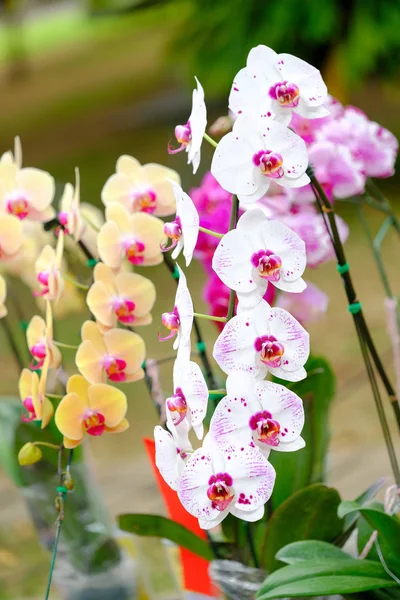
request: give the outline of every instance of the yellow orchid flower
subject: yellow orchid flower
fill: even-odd
[[[58,301],[63,293],[64,283],[60,273],[63,251],[63,244],[64,234],[61,230],[58,237],[56,249],[49,245],[44,247],[35,264],[35,268],[37,279],[41,287],[40,292],[34,292],[34,296],[41,296],[46,300],[53,300]]]
[[[110,329],[116,326],[118,322],[128,325],[146,325],[152,322],[152,318],[150,313],[155,303],[156,293],[154,284],[148,279],[136,273],[121,273],[115,274],[111,268],[99,262],[93,270],[94,282],[87,295],[87,304],[102,330]]]
[[[23,227],[21,221],[15,216],[8,214],[0,214],[0,261],[10,261],[16,258],[22,246],[23,238]]]
[[[79,169],[75,168],[75,189],[72,184],[68,183],[65,185],[63,194],[60,203],[60,210],[58,213],[57,217],[59,221],[64,228],[65,233],[71,235],[75,241],[80,241],[85,225],[80,213],[80,178]]]
[[[101,195],[103,203],[107,206],[111,203],[118,203],[125,207],[129,213],[142,212],[162,217],[175,213],[175,200],[170,180],[180,184],[180,177],[177,172],[161,165],[153,163],[142,165],[134,157],[123,155],[117,160],[116,173],[111,176],[104,185]]]
[[[8,312],[6,307],[5,304],[7,293],[7,287],[6,282],[3,276],[0,275],[0,319],[6,316],[7,316]]]
[[[67,382],[67,393],[61,401],[55,413],[55,424],[64,437],[64,447],[69,448],[75,448],[81,443],[85,435],[99,436],[106,432],[114,433],[126,430],[129,425],[125,417],[127,409],[127,400],[125,394],[119,390],[109,385],[103,383],[91,384],[81,375],[73,375]]]
[[[113,268],[119,269],[125,257],[133,265],[149,266],[159,264],[163,261],[161,245],[165,238],[164,229],[164,224],[161,220],[146,213],[137,213],[130,215],[124,207],[115,203],[107,206],[106,211],[106,222],[100,230],[97,240],[99,254],[103,262]]]
[[[31,319],[26,332],[27,344],[32,357],[30,368],[34,370],[42,368],[46,356],[49,355],[49,368],[58,368],[61,363],[61,353],[58,347],[53,344],[53,327],[51,306],[50,302],[46,302],[46,322],[41,316],[36,315]]]
[[[22,220],[26,218],[36,221],[45,222],[54,217],[55,212],[51,205],[55,194],[55,185],[54,178],[47,172],[34,168],[22,168],[22,152],[19,138],[15,138],[14,157],[11,152],[4,153],[0,161],[0,205],[5,212],[15,216]]]
[[[76,357],[76,364],[80,372],[91,383],[100,383],[109,380],[113,382],[132,382],[144,378],[144,372],[141,366],[145,358],[145,345],[143,339],[136,333],[122,329],[111,329],[103,334],[94,321],[87,321],[83,324],[81,332],[82,342],[78,349]]]
[[[19,391],[21,400],[28,414],[22,417],[23,422],[37,421],[41,421],[41,429],[45,428],[49,422],[53,414],[54,409],[52,404],[45,394],[49,362],[49,358],[45,358],[40,378],[37,373],[25,368],[22,372],[19,381]]]

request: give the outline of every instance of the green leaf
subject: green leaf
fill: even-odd
[[[378,492],[385,484],[387,480],[386,478],[380,478],[365,490],[360,496],[356,498],[355,502],[360,506],[364,506],[368,505],[371,500],[375,497]],[[346,514],[341,514],[338,512],[338,517],[345,517],[344,522],[344,530],[348,530],[356,523],[357,519],[357,515],[350,512]],[[340,508],[347,503],[344,500],[339,507],[339,511],[343,509]]]
[[[315,564],[328,559],[347,560],[352,558],[336,546],[323,541],[309,540],[305,540],[289,544],[281,549],[276,555],[276,558],[287,564],[294,564],[306,561],[313,560]]]
[[[328,362],[323,357],[310,357],[305,366],[308,374],[307,378],[299,382],[292,384],[284,383],[288,387],[302,398],[305,412],[305,423],[302,434],[306,442],[306,447],[299,451],[290,453],[271,452],[270,460],[277,472],[277,476],[273,494],[270,501],[272,510],[276,509],[279,505],[297,491],[313,483],[324,481],[325,461],[329,438],[328,417],[329,407],[335,393],[335,376]]]
[[[119,516],[119,526],[122,530],[142,536],[147,536],[165,538],[170,540],[178,545],[188,549],[199,556],[211,561],[213,557],[212,552],[207,542],[202,539],[183,526],[167,518],[161,516],[148,514],[123,514]]]
[[[257,595],[257,600],[280,597],[310,595],[354,593],[367,590],[388,587],[393,587],[397,584],[386,572],[380,563],[364,560],[356,560],[350,557],[346,559],[341,558],[337,559],[321,559],[317,565],[314,559],[287,566],[275,572],[264,581]]]
[[[271,572],[281,566],[275,556],[278,551],[289,543],[309,539],[315,540],[330,541],[339,535],[342,529],[342,522],[337,515],[337,510],[340,503],[340,496],[336,490],[321,484],[314,484],[296,493],[280,505],[266,524],[264,539],[261,549],[261,557],[262,565],[267,572]]]
[[[341,518],[358,511],[361,506],[357,501],[342,501],[339,506],[338,509],[338,516]]]

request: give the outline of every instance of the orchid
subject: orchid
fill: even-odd
[[[0,206],[2,211],[15,216],[21,220],[26,219],[43,222],[50,220],[55,213],[51,205],[55,194],[55,185],[54,178],[47,172],[34,168],[21,168],[22,162],[22,153],[19,138],[16,137],[14,157],[10,152],[3,155],[0,164]]]
[[[301,398],[285,387],[269,381],[258,381],[242,374],[231,374],[227,380],[227,395],[218,405],[213,415],[210,425],[210,432],[219,447],[224,448],[230,445],[234,439],[235,444],[245,446],[256,446],[267,458],[272,450],[285,452],[298,450],[304,447],[305,443],[300,434],[304,424],[304,412]]]
[[[160,264],[163,260],[160,246],[164,237],[164,225],[161,220],[149,214],[142,212],[130,215],[122,205],[114,203],[107,206],[106,211],[106,223],[101,227],[97,240],[99,255],[105,264],[115,269],[119,269],[125,257],[133,265],[147,266]]]
[[[237,195],[240,202],[247,204],[253,203],[260,199],[267,191],[272,180],[281,186],[295,188],[303,186],[310,182],[305,172],[308,165],[308,158],[305,144],[302,139],[282,124],[262,117],[246,116],[240,116],[236,120],[232,131],[222,138],[217,147],[214,154],[211,167],[211,172],[223,188],[232,193]]]
[[[194,430],[198,438],[202,439],[204,430],[203,423],[207,410],[208,398],[208,391],[206,383],[200,368],[198,364],[192,361],[177,358],[174,364],[173,375],[173,387],[174,391],[173,395],[166,400],[166,404],[167,412],[173,424],[178,430],[183,421],[187,421]]]
[[[204,98],[204,90],[197,78],[195,77],[197,88],[193,90],[192,101],[192,110],[187,123],[184,125],[178,125],[175,129],[175,136],[177,141],[180,145],[178,149],[173,149],[170,145],[167,150],[171,155],[185,150],[188,155],[188,164],[192,164],[193,168],[193,174],[195,174],[200,164],[201,152],[201,147],[207,124],[207,113]]]
[[[193,452],[192,446],[187,436],[189,424],[185,423],[181,428],[181,434],[179,440],[176,436],[159,426],[155,426],[154,433],[156,453],[155,459],[156,465],[159,470],[161,475],[166,482],[173,490],[177,490],[179,480],[181,476],[186,461]]]
[[[21,221],[13,215],[5,214],[0,214],[0,262],[6,262],[14,260],[18,255],[23,243],[23,227]]]
[[[158,336],[159,341],[165,341],[171,339],[176,336],[173,346],[173,350],[178,350],[178,357],[184,357],[189,358],[191,350],[190,338],[194,314],[193,305],[190,293],[188,289],[186,277],[178,265],[177,268],[179,275],[179,280],[173,311],[162,314],[162,324],[171,332],[165,337]]]
[[[178,495],[183,505],[188,512],[199,519],[200,528],[209,529],[215,527],[230,513],[239,518],[250,522],[258,520],[264,515],[264,505],[271,495],[275,479],[275,470],[263,455],[256,448],[233,445],[227,446],[223,451],[219,448],[209,434],[204,440],[203,447],[198,449],[190,456],[185,465],[178,484]]]
[[[226,285],[237,292],[240,302],[248,307],[254,306],[263,298],[269,282],[279,289],[291,292],[300,292],[305,289],[306,285],[301,277],[306,267],[306,256],[305,245],[298,235],[281,222],[267,219],[261,210],[252,210],[246,212],[238,221],[237,228],[227,233],[221,240],[215,252],[212,264],[214,270]]]
[[[41,428],[44,429],[48,424],[54,412],[53,405],[46,396],[46,386],[49,363],[49,359],[45,359],[42,370],[39,378],[38,374],[34,371],[24,368],[22,372],[19,381],[19,392],[22,403],[28,414],[22,417],[23,422],[37,421],[41,421]]]
[[[268,372],[280,378],[290,381],[298,381],[306,377],[304,365],[309,355],[309,335],[299,323],[287,312],[280,308],[272,308],[263,300],[252,310],[241,310],[239,305],[239,313],[228,322],[216,341],[213,354],[215,359],[223,371],[228,374],[237,371],[249,374],[258,379],[263,379]]]
[[[145,325],[151,323],[152,318],[150,313],[154,305],[156,294],[154,284],[148,279],[136,273],[122,273],[115,274],[111,268],[99,262],[93,270],[94,282],[90,288],[87,297],[87,304],[97,321],[99,326],[104,330],[111,329],[119,322],[126,325]]]
[[[311,282],[307,282],[307,288],[301,293],[295,296],[285,293],[280,294],[277,300],[276,306],[284,309],[292,314],[302,325],[311,323],[317,321],[326,313],[329,300],[328,296],[319,288]]]
[[[119,329],[110,329],[103,334],[94,321],[86,321],[83,325],[81,331],[82,342],[77,350],[76,361],[77,367],[83,376],[91,383],[101,383],[107,381],[123,383],[133,382],[143,378],[144,374],[142,367],[145,357],[145,347],[144,342],[138,334],[127,330]]]
[[[153,163],[141,165],[138,160],[130,156],[124,155],[117,160],[116,173],[109,178],[103,188],[101,195],[102,201],[106,206],[112,203],[121,204],[129,213],[142,212],[161,217],[170,215],[175,212],[175,201],[171,181],[180,184],[180,177],[178,173],[166,167]]]
[[[79,241],[81,239],[85,224],[80,213],[80,180],[79,169],[75,168],[75,188],[69,183],[66,184],[64,190],[60,203],[60,209],[57,216],[59,221],[64,228],[65,233],[71,235],[75,241]]]
[[[49,245],[45,246],[35,263],[36,278],[40,285],[40,292],[34,292],[34,296],[40,296],[49,301],[53,301],[57,302],[61,297],[64,289],[64,282],[61,275],[61,267],[64,244],[64,236],[62,231],[59,232],[56,249]]]
[[[53,368],[57,369],[61,363],[61,353],[57,346],[53,343],[53,329],[51,305],[49,301],[46,304],[46,322],[40,315],[35,315],[31,320],[26,331],[27,344],[32,357],[30,368],[34,370],[42,368],[47,355],[49,360],[49,368]]]
[[[313,119],[323,117],[330,113],[323,107],[327,97],[327,89],[319,71],[308,63],[290,54],[278,54],[267,46],[259,45],[251,50],[248,56],[246,67],[240,70],[234,80],[229,98],[229,107],[235,115],[246,114],[262,114],[267,118],[275,118],[286,126],[290,123],[292,111],[308,119]]]
[[[164,248],[164,252],[174,248],[171,257],[176,260],[182,250],[188,267],[192,259],[196,244],[199,231],[199,215],[189,195],[185,193],[178,184],[171,182],[173,186],[176,203],[176,219],[171,223],[164,224],[164,233],[172,242],[171,246]]]
[[[5,303],[7,295],[7,286],[6,281],[3,276],[0,275],[0,319],[6,317],[8,313],[7,306],[6,308]]]
[[[69,448],[74,448],[81,444],[86,434],[93,436],[100,436],[105,432],[116,433],[125,431],[129,425],[125,417],[127,409],[127,400],[125,395],[119,390],[109,385],[101,383],[91,384],[81,375],[73,375],[67,382],[67,393],[63,398],[57,408],[55,415],[55,424],[64,437],[64,447]]]

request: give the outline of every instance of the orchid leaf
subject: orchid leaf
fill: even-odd
[[[296,542],[289,544],[281,549],[276,555],[277,559],[287,564],[293,564],[313,560],[315,564],[328,559],[345,560],[351,559],[351,557],[336,546],[323,541],[311,540],[306,540],[304,541]]]

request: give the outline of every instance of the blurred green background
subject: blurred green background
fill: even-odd
[[[118,156],[124,153],[135,155],[141,162],[160,162],[180,171],[185,189],[198,184],[208,167],[211,153],[206,147],[199,172],[194,178],[182,155],[169,157],[166,149],[176,123],[187,122],[194,74],[198,76],[205,89],[210,121],[227,111],[227,97],[233,76],[244,65],[249,49],[262,42],[279,51],[291,52],[321,68],[331,93],[343,102],[356,104],[376,120],[399,136],[400,1],[396,0],[310,0],[300,3],[296,0],[166,0],[132,1],[124,0],[50,1],[10,0],[1,2],[0,39],[0,152],[12,147],[14,135],[21,135],[25,164],[47,169],[56,177],[60,192],[64,183],[73,180],[74,166],[80,167],[82,199],[100,206],[100,191],[106,179],[113,173]],[[332,413],[332,439],[329,478],[348,499],[354,496],[373,479],[390,472],[350,318],[346,312],[344,294],[333,264],[327,264],[308,276],[331,296],[326,320],[310,328],[314,353],[324,353],[332,362],[339,378],[338,395]],[[112,514],[136,511],[163,512],[142,447],[142,436],[150,434],[158,418],[142,382],[129,386],[131,429],[126,434],[94,441],[90,448],[93,468]],[[50,559],[40,550],[21,498],[12,483],[0,471],[0,598],[40,598]],[[384,324],[383,295],[372,258],[350,207],[339,207],[339,212],[352,226],[347,247],[357,285],[384,360],[391,369],[391,351]],[[141,330],[152,358],[172,355],[171,348],[156,343],[161,313],[171,308],[176,286],[162,266],[144,271],[164,293],[155,306],[153,326]],[[4,339],[0,339],[0,393],[15,394],[18,373]],[[395,293],[399,293],[398,240],[389,236],[383,251],[393,280]],[[73,315],[57,323],[57,335],[61,341],[77,343],[82,315]],[[188,273],[195,300],[199,298],[205,277],[197,264]],[[399,183],[397,175],[382,186],[394,204],[398,205]],[[161,367],[163,390],[170,392],[172,362]],[[34,314],[34,303],[24,295],[23,300],[27,318]],[[208,322],[203,326],[207,340],[215,340],[216,330]],[[205,308],[200,300],[195,301],[199,311]],[[74,368],[69,354],[67,364]]]

